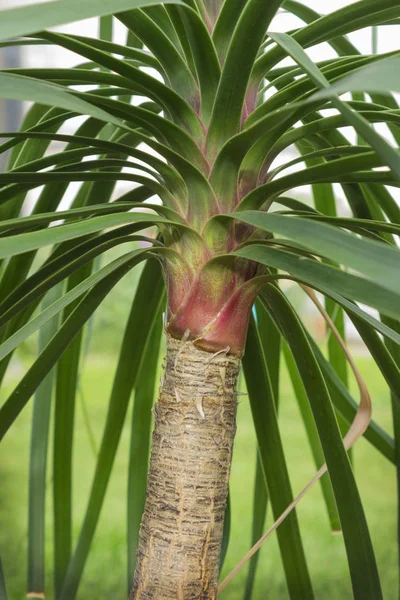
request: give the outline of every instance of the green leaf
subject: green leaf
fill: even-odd
[[[400,370],[394,359],[386,346],[381,340],[377,333],[370,327],[353,315],[350,317],[359,334],[369,350],[387,383],[395,400],[400,404]],[[393,348],[398,348],[393,343]]]
[[[18,144],[13,145],[13,141],[3,144],[2,151],[5,145],[10,150],[7,167],[11,169],[19,166],[25,162],[36,159],[42,156],[46,151],[50,142],[46,140],[37,142],[26,140],[22,145]],[[20,129],[28,129],[32,127],[37,127],[41,120],[46,119],[46,115],[50,112],[48,108],[40,105],[33,105],[28,111],[22,124]],[[15,198],[14,202],[7,205],[0,206],[0,215],[2,219],[6,219],[18,216],[20,212],[25,196],[26,195],[22,194]]]
[[[31,101],[49,106],[54,106],[82,114],[87,114],[106,122],[112,123],[122,128],[126,128],[123,122],[101,109],[79,98],[62,86],[46,82],[39,81],[33,78],[0,72],[0,97],[14,100]],[[63,0],[57,0],[58,3]]]
[[[77,270],[106,251],[120,244],[131,243],[137,241],[154,241],[138,236],[128,235],[135,226],[127,226],[93,238],[81,244],[75,245],[68,252],[62,252],[62,247],[58,247],[41,268],[24,280],[8,294],[0,305],[0,327],[6,323],[26,307],[36,306],[37,302],[45,292]]]
[[[48,373],[91,315],[114,286],[135,264],[146,257],[144,251],[138,251],[128,260],[110,272],[108,276],[100,280],[85,296],[67,320],[48,344],[24,376],[6,401],[0,409],[0,441]]]
[[[373,199],[383,211],[391,222],[400,225],[400,208],[395,200],[389,191],[384,186],[376,184],[369,184],[366,192],[367,196],[371,196]]]
[[[180,8],[173,5],[163,5],[159,4],[153,6],[142,8],[143,12],[163,31],[166,36],[177,50],[181,56],[186,55],[183,49],[181,37],[179,36],[178,31],[171,17],[170,10]],[[138,41],[140,37],[130,30],[128,30],[128,35],[130,33],[135,36]],[[184,10],[190,5],[185,2]],[[195,74],[191,68],[190,70],[195,78]],[[146,46],[141,40],[139,44]]]
[[[263,351],[268,368],[277,411],[278,414],[281,344],[281,336],[274,323],[259,301],[260,300],[256,300],[256,323]],[[268,500],[268,494],[264,477],[258,449],[257,448],[256,461],[256,471],[254,483],[253,504],[253,514],[251,548],[262,536],[266,517]],[[250,558],[244,598],[251,598],[258,566],[260,555],[258,552]]]
[[[264,213],[260,211],[241,211],[234,213],[237,219],[263,230],[280,234],[329,259],[342,264],[347,267],[354,269],[379,285],[400,294],[400,282],[393,275],[397,271],[400,260],[400,251],[392,246],[371,240],[360,238],[353,234],[334,227],[303,218]]]
[[[261,303],[257,298],[255,305],[256,313],[256,323],[263,351],[267,364],[276,406],[278,412],[278,405],[280,393],[280,373],[281,351],[281,335],[274,322]]]
[[[88,18],[108,15],[141,6],[147,6],[157,4],[157,0],[104,0],[101,5],[95,0],[85,0],[84,4],[78,0],[53,0],[45,3],[41,2],[34,4],[29,3],[19,7],[0,11],[0,40],[32,34],[47,28],[65,24]],[[178,4],[184,4],[179,0],[166,0],[165,4],[171,2]]]
[[[297,214],[311,220],[326,222],[326,223],[344,228],[349,230],[353,230],[363,235],[367,235],[369,231],[376,232],[386,232],[398,235],[400,234],[400,226],[395,224],[384,221],[374,220],[363,218],[337,217],[331,217],[316,213],[312,214],[312,213],[305,214],[304,209],[297,211],[293,214]],[[282,199],[278,198],[276,203],[280,204]],[[324,186],[324,184],[316,184],[316,186]],[[379,241],[383,239],[378,236]],[[369,188],[367,192],[369,194]]]
[[[111,41],[107,41],[85,36],[68,34],[68,38],[80,41],[93,47],[93,48],[97,48],[106,52],[119,55],[129,59],[133,59],[142,64],[153,68],[158,71],[162,70],[159,63],[151,54],[151,53],[140,48],[138,48],[127,45],[118,44]],[[43,39],[43,44],[50,44],[47,40]],[[39,33],[36,37],[40,37]]]
[[[171,192],[174,190],[179,197],[186,197],[186,187],[182,179],[176,171],[169,165],[146,152],[133,148],[126,143],[105,140],[82,136],[77,133],[73,135],[55,134],[32,131],[28,133],[14,132],[0,133],[0,137],[13,137],[16,139],[40,139],[52,141],[68,142],[72,148],[74,145],[85,146],[81,152],[90,152],[90,148],[116,153],[122,153],[142,161],[151,166],[162,175]]]
[[[304,74],[305,67],[296,67],[280,76],[275,74],[279,69],[268,75],[269,85],[277,88],[278,92],[272,95],[261,104],[257,108],[248,118],[245,126],[248,127],[277,109],[284,108],[283,116],[289,107],[284,105],[290,104],[294,108],[302,108],[301,113],[292,112],[294,117],[304,115],[306,118],[310,111],[302,109],[307,103],[314,102],[316,108],[320,105],[327,104],[324,100],[317,103],[312,99],[312,93],[321,86],[316,80],[308,74]],[[327,62],[315,64],[315,70],[322,75],[321,80],[335,81],[353,71],[368,64],[380,60],[377,56],[372,55],[362,56],[354,49],[354,56],[332,59]],[[350,102],[351,107],[361,110],[383,111],[388,104],[379,98],[377,105],[363,102]],[[391,52],[384,55],[386,57],[395,55]],[[296,122],[289,115],[292,125]],[[390,108],[395,109],[396,105]]]
[[[184,56],[187,64],[197,83],[198,82],[198,78],[194,61],[192,49],[187,35],[182,14],[182,12],[186,10],[186,7],[183,8],[178,6],[168,5],[164,8],[168,15],[170,24],[172,24],[173,34],[169,36],[171,41],[175,38],[175,46]],[[132,35],[132,32],[128,32]],[[187,4],[188,8],[189,4]]]
[[[163,182],[159,184],[157,174],[146,167],[134,165],[128,161],[117,159],[101,159],[92,161],[84,161],[55,168],[51,172],[39,173],[27,173],[23,172],[15,173],[0,174],[0,182],[13,183],[14,185],[7,187],[0,195],[0,202],[4,202],[16,195],[23,189],[31,189],[42,185],[54,183],[70,183],[74,181],[81,181],[108,182],[113,187],[117,181],[125,180],[125,181],[138,183],[151,189],[164,203],[168,207],[182,212],[181,208]],[[152,177],[146,177],[137,174],[122,172],[123,167],[136,168],[149,173]]]
[[[353,146],[350,145],[346,146],[340,146],[328,148],[323,148],[323,149],[307,153],[307,151],[287,163],[284,163],[271,172],[271,176],[275,177],[279,173],[296,164],[304,162],[310,165],[323,164],[323,161],[316,161],[315,159],[319,157],[336,158],[345,155],[358,155],[370,152],[369,147],[361,146]]]
[[[314,22],[321,18],[323,18],[321,14],[308,6],[295,0],[285,0],[283,7],[308,25],[311,23],[315,26]],[[340,55],[345,54],[353,54],[352,49],[352,45],[346,37],[336,37],[329,40],[329,43],[334,50]],[[345,19],[343,18],[341,23],[345,24]],[[301,29],[295,33],[300,34]],[[301,45],[305,48],[304,44]]]
[[[234,252],[233,254],[271,266],[286,271],[296,279],[331,296],[338,293],[353,300],[357,300],[375,308],[390,316],[400,316],[399,295],[374,283],[332,267],[304,257],[298,257],[278,249],[257,245],[253,245]]]
[[[400,440],[400,405],[392,393],[392,412],[393,426],[395,441],[396,472],[397,486],[397,516],[399,519],[400,511],[400,448],[399,444]],[[398,347],[389,342],[387,343],[387,347],[398,367],[400,368],[400,353]],[[390,326],[400,332],[400,322],[396,322],[390,321]],[[400,544],[400,532],[399,528],[397,532],[398,544],[398,562],[400,558],[399,552]]]
[[[138,10],[120,13],[117,17],[120,21],[139,38],[158,60],[166,73],[172,88],[194,108],[198,108],[199,98],[199,91],[195,80],[184,59],[170,40],[167,34],[142,10]]]
[[[100,17],[99,28],[99,35],[100,39],[105,40],[112,41],[113,35],[113,19],[112,15],[106,15],[108,16]]]
[[[98,521],[120,438],[132,390],[135,384],[137,375],[143,364],[143,358],[149,343],[151,333],[162,302],[163,282],[158,263],[151,261],[146,264],[139,283],[125,331],[110,399],[109,407],[92,486],[82,527],[74,554],[70,563],[60,600],[69,600],[75,596],[93,538]]]
[[[339,100],[331,90],[328,80],[324,76],[321,72],[311,60],[301,46],[291,37],[283,33],[281,34],[270,34],[273,39],[300,65],[318,87],[326,90],[333,106],[338,109],[341,113],[363,138],[374,148],[377,153],[391,169],[398,179],[400,179],[400,155],[398,151],[393,149],[369,124],[366,119],[356,112],[351,110],[347,104]],[[311,97],[310,102],[316,98]]]
[[[144,95],[161,104],[172,115],[175,120],[185,126],[193,137],[201,140],[203,136],[203,130],[197,116],[179,94],[179,89],[175,91],[145,72],[123,60],[118,59],[103,51],[93,47],[90,43],[85,43],[75,37],[53,33],[41,34],[54,43],[77,53],[122,76],[120,82],[128,88],[133,85]],[[62,76],[63,71],[61,69],[58,76]]]
[[[312,338],[308,335],[308,339],[323,375],[333,402],[337,410],[344,418],[350,425],[356,414],[357,408],[357,404],[350,394],[345,386]],[[395,459],[394,440],[372,419],[364,435],[365,439],[387,459],[391,462],[395,464]]]
[[[252,513],[253,517],[252,525],[251,546],[252,548],[262,536],[267,513],[268,495],[260,457],[257,448],[256,459],[256,471],[254,483],[253,500],[253,509]],[[249,562],[249,567],[244,595],[244,600],[252,598],[252,596],[258,564],[259,566],[260,553],[256,552],[251,558]]]
[[[141,258],[143,259],[148,250],[138,250],[129,253],[113,261],[86,279],[81,283],[60,298],[54,302],[33,319],[21,328],[13,335],[7,338],[0,346],[0,360],[5,357],[23,341],[26,339],[67,306],[86,292],[95,286],[100,285],[103,280],[108,280],[115,270],[125,269],[134,261]]]
[[[92,148],[79,148],[72,150],[68,150],[25,163],[25,164],[7,172],[9,176],[15,175],[15,181],[18,183],[19,175],[27,172],[38,171],[51,166],[61,165],[63,168],[67,167],[72,170],[84,170],[97,167],[100,168],[121,165],[121,168],[125,167],[138,168],[148,173],[155,174],[153,170],[149,169],[146,165],[140,165],[137,163],[125,160],[121,157],[116,158],[111,162],[103,162],[107,159],[103,158],[97,160],[77,162],[81,159],[92,156],[97,157],[99,151]]]
[[[30,268],[34,253],[30,255],[19,256],[8,261],[2,274],[0,286],[0,297],[4,298],[12,288],[18,285],[26,276]],[[41,158],[47,150],[49,144],[49,140],[32,141],[34,140],[27,140],[21,145],[12,147],[8,160],[9,168],[19,168],[26,162]],[[25,198],[25,188],[16,191],[23,192],[14,196],[13,202],[3,204],[0,208],[0,220],[5,219],[7,220],[20,214]],[[33,105],[27,114],[21,128],[40,127],[39,123],[46,119],[49,114],[55,112],[51,109],[50,111],[44,106]],[[43,210],[56,210],[59,194],[62,196],[61,190],[57,193],[53,190],[52,195],[48,194],[44,189],[36,202],[33,212]],[[93,120],[91,124],[93,128]]]
[[[283,331],[295,359],[305,387],[318,431],[335,495],[338,511],[342,525],[353,588],[354,598],[358,600],[379,600],[382,595],[376,563],[368,528],[356,483],[341,437],[328,391],[323,377],[302,326],[284,295],[274,286],[270,285],[261,293],[266,305]]]
[[[28,570],[27,593],[44,593],[45,589],[45,514],[47,459],[54,378],[54,373],[50,371],[38,388],[34,398],[31,431],[30,454],[28,534]],[[59,326],[59,317],[54,317],[40,329],[38,350],[40,354],[57,331]],[[43,305],[44,310],[58,299],[62,292],[62,286],[57,286],[51,290],[44,300]]]
[[[294,38],[304,49],[318,43],[335,39],[347,33],[369,26],[383,23],[400,14],[400,9],[397,0],[382,0],[378,3],[374,0],[359,0],[321,17],[301,28],[294,33]],[[286,56],[280,47],[275,47],[259,58],[253,71],[252,78],[259,82],[269,69]]]
[[[105,214],[126,213],[135,208],[143,208],[143,204],[139,202],[113,202],[108,204],[92,205],[69,209],[64,211],[58,211],[35,214],[29,216],[6,220],[0,222],[0,233],[8,233],[12,232],[15,235],[27,230],[33,229],[37,227],[50,225],[51,223],[59,221],[79,221],[81,217],[82,219],[93,216],[100,216]],[[150,208],[163,211],[163,207],[147,203],[145,207],[150,206]]]
[[[272,150],[267,149],[268,155],[268,160],[271,161],[283,151],[283,149],[302,139],[315,139],[311,136],[320,134],[324,135],[324,132],[334,132],[337,136],[338,132],[338,128],[343,127],[349,124],[342,115],[334,115],[330,117],[318,118],[310,122],[283,133],[278,140],[273,146]],[[363,111],[359,113],[367,119],[371,123],[385,122],[389,123],[393,121],[396,125],[400,122],[399,115],[391,112],[381,111]],[[340,135],[342,141],[338,143],[329,144],[333,146],[347,143],[347,139]],[[258,129],[258,125],[255,124],[251,129]],[[339,173],[340,169],[338,169],[337,174]]]
[[[249,395],[260,455],[274,518],[278,518],[281,514],[292,501],[293,497],[276,415],[275,403],[266,363],[254,318],[252,317],[249,328],[245,352],[243,358],[243,365],[247,388]],[[278,539],[290,598],[307,598],[311,600],[314,596],[308,572],[296,514],[294,510],[277,530]]]
[[[396,444],[396,468],[397,490],[397,501],[398,505],[397,512],[397,518],[399,521],[400,513],[400,507],[399,503],[400,493],[400,453],[399,449],[400,439],[400,408],[398,403],[392,399],[392,411],[393,427],[395,436]],[[397,540],[398,538],[398,567],[400,563],[399,551],[400,543],[400,533],[398,529]]]
[[[54,531],[54,565],[53,570],[55,595],[59,596],[71,555],[72,547],[72,491],[75,406],[78,387],[78,373],[80,361],[83,333],[82,328],[59,359],[56,370],[53,454],[53,509]],[[68,280],[66,291],[73,291],[91,275],[94,262],[89,262],[71,276]],[[64,308],[62,321],[65,322],[74,309],[74,302]]]
[[[148,213],[128,213],[123,214],[114,214],[97,217],[81,222],[53,227],[40,231],[25,233],[13,236],[7,236],[0,238],[0,258],[17,255],[35,249],[77,238],[114,226],[137,222],[143,223],[143,228],[159,223],[163,223],[167,224],[172,222],[162,217]]]
[[[250,126],[246,127],[252,120],[253,113],[246,121],[241,132],[233,137],[223,146],[214,163],[210,179],[216,192],[224,201],[224,206],[231,210],[235,205],[237,180],[240,167],[247,164],[250,175],[257,176],[259,168],[264,164],[268,166],[284,148],[310,134],[348,125],[348,121],[340,114],[332,117],[318,118],[305,126],[297,127],[290,131],[290,127],[297,121],[310,112],[310,101],[308,99],[297,103],[290,102],[273,110]],[[344,182],[351,181],[362,182],[378,181],[393,185],[399,185],[391,173],[364,171],[354,173],[356,166],[348,159],[342,162],[337,161],[335,167],[329,164],[313,167],[311,174],[307,170],[294,173],[260,186],[241,200],[244,204],[248,201],[257,199],[256,206],[258,207],[278,193],[291,188],[320,181]],[[399,121],[399,116],[388,112],[369,111],[368,118],[371,122]],[[383,159],[360,157],[355,159],[362,169],[386,163]],[[344,145],[348,141],[343,138],[339,145]],[[343,174],[343,166],[347,166],[348,170]],[[372,164],[365,165],[363,160],[366,160]]]
[[[222,145],[233,135],[238,132],[244,104],[251,71],[260,46],[268,26],[283,0],[270,0],[266,6],[265,0],[248,0],[239,18],[232,36],[221,75],[208,132],[208,152],[213,158]],[[258,84],[254,90],[250,90],[250,96],[257,93]]]
[[[129,105],[125,102],[108,99],[92,93],[79,93],[75,94],[88,99],[97,106],[103,107],[112,114],[119,118],[126,119],[136,127],[143,128],[159,139],[168,143],[169,147],[136,129],[132,130],[123,125],[120,129],[126,129],[134,134],[141,141],[146,143],[173,164],[179,172],[185,173],[188,187],[190,182],[188,175],[193,179],[195,175],[199,176],[199,169],[203,174],[209,170],[203,154],[192,138],[179,126],[150,110],[137,106]],[[200,181],[204,183],[204,178]]]
[[[230,0],[230,2],[223,2],[219,15],[214,27],[212,34],[213,39],[221,64],[225,62],[226,55],[232,36],[233,32],[243,10],[246,5],[246,0]]]
[[[332,331],[326,326],[326,330],[329,361],[347,388],[348,385],[347,361],[342,348]],[[336,204],[334,191],[332,184],[316,184],[312,186],[312,192],[315,208],[321,212],[330,215],[334,219],[336,216]],[[325,307],[328,314],[344,342],[346,339],[344,313],[342,308],[329,297],[325,297]],[[335,504],[331,485],[326,476],[320,480],[322,487],[326,486],[325,501],[330,517],[332,531],[340,530],[340,522]],[[307,145],[299,143],[299,148],[305,158],[305,162],[307,167],[324,162],[319,158],[307,159]],[[339,412],[336,412],[338,422],[343,438],[347,432],[347,423]],[[349,458],[352,459],[352,448],[349,451]],[[332,266],[338,266],[335,262]]]
[[[291,352],[287,345],[283,345],[283,353],[290,378],[300,411],[317,470],[325,463],[325,459],[318,433],[304,386],[295,361]],[[325,503],[327,509],[331,527],[333,531],[341,531],[341,525],[331,484],[328,476],[326,473],[320,480]]]
[[[26,277],[36,254],[36,251],[28,253],[11,258],[8,263],[1,281],[0,290],[0,297],[4,299],[10,292],[14,288],[20,284]],[[32,212],[33,215],[50,211],[54,214],[58,207],[68,187],[68,181],[63,185],[58,184],[45,186],[43,190],[40,194]],[[76,131],[77,134],[96,136],[105,127],[103,123],[94,119],[87,119]],[[23,164],[30,159],[35,159],[37,155],[29,156],[26,155],[25,148],[35,143],[32,139],[28,143],[24,143],[21,152],[20,157],[14,166],[18,169],[18,165]],[[19,196],[16,200],[14,194],[10,194],[15,200],[6,204],[5,208],[9,205],[16,208],[14,215],[18,215],[21,208],[19,205]],[[76,201],[86,193],[87,186],[82,186],[76,197]],[[47,146],[41,147],[41,142],[37,143],[40,150],[39,156],[42,156]],[[10,186],[7,188],[9,193],[11,188],[18,188],[18,186]],[[25,199],[25,193],[21,194],[21,202]],[[25,192],[26,187],[20,186],[23,192]],[[143,200],[139,194],[138,200]],[[70,147],[67,145],[66,150]]]
[[[187,41],[191,51],[199,82],[201,98],[201,114],[203,122],[207,125],[210,118],[217,88],[220,80],[220,67],[214,45],[206,26],[199,17],[196,12],[187,8],[175,7],[171,6],[168,11],[176,10],[181,17]]]
[[[321,90],[313,95],[312,99],[328,98],[330,92],[339,95],[349,91],[356,92],[376,92],[386,94],[393,92],[400,92],[400,83],[396,75],[400,67],[400,56],[395,56],[384,58],[364,67],[361,67],[351,74],[346,76],[331,84],[328,90]]]

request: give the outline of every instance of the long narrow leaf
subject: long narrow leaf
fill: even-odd
[[[341,101],[332,93],[329,83],[320,71],[311,60],[299,44],[292,38],[286,34],[271,34],[274,40],[283,47],[288,54],[305,70],[318,87],[329,90],[328,95],[334,107],[338,109],[348,121],[357,131],[376,151],[389,166],[398,179],[400,179],[400,154],[395,150],[378,134],[375,131],[363,117],[356,112],[351,110],[347,104]],[[388,85],[387,92],[393,86]]]
[[[267,6],[263,0],[249,0],[246,5],[236,25],[228,50],[216,96],[208,134],[209,153],[214,156],[224,142],[238,131],[247,88],[253,64],[266,30],[277,10],[282,3],[282,0],[270,0]],[[253,93],[257,92],[257,86]]]
[[[237,213],[237,218],[258,228],[276,233],[282,234],[292,240],[300,243],[305,247],[320,254],[325,257],[358,271],[373,281],[398,293],[400,292],[400,281],[393,281],[393,274],[396,270],[400,261],[400,251],[396,248],[371,240],[363,239],[345,231],[320,223],[312,222],[302,218],[288,218],[288,216],[261,213],[256,211],[241,211]]]
[[[374,554],[366,520],[352,470],[344,448],[327,388],[317,362],[297,317],[282,293],[270,285],[263,295],[267,305],[282,329],[296,361],[308,396],[318,430],[334,492],[343,530],[352,581],[354,598],[375,600],[383,598]]]
[[[256,323],[266,362],[268,366],[276,407],[277,413],[279,408],[280,374],[281,338],[280,334],[275,325],[259,301],[256,301]],[[256,471],[254,483],[253,502],[253,516],[251,545],[253,546],[262,535],[264,527],[267,511],[268,495],[259,454],[257,448],[256,461]],[[250,560],[245,590],[245,598],[251,598],[258,566],[260,553],[256,553]]]
[[[126,214],[110,215],[97,217],[74,224],[62,225],[41,231],[26,233],[15,236],[7,236],[0,239],[0,257],[6,257],[24,253],[30,250],[36,249],[80,237],[114,226],[137,222],[143,222],[143,228],[150,226],[154,223],[171,223],[168,219],[147,213],[130,213]]]
[[[278,426],[274,398],[265,360],[256,326],[252,318],[249,328],[243,364],[260,454],[273,513],[276,519],[293,499],[289,477]],[[312,599],[314,596],[307,567],[296,514],[294,511],[278,531],[278,539],[289,592],[291,598],[303,597]]]
[[[253,499],[253,519],[252,524],[251,547],[261,538],[263,531],[267,513],[268,496],[265,479],[259,454],[257,448],[256,459],[256,470],[254,482]],[[249,567],[244,594],[244,600],[249,600],[252,596],[257,570],[259,564],[260,554],[256,553],[249,561]]]
[[[138,250],[121,257],[92,275],[49,306],[36,317],[30,321],[13,335],[6,339],[0,347],[0,360],[6,356],[24,340],[41,327],[49,320],[56,315],[67,306],[81,296],[89,289],[107,279],[116,269],[125,268],[137,257],[141,257],[147,250]]]
[[[162,300],[163,283],[158,263],[148,262],[144,270],[136,294],[125,331],[116,373],[114,380],[106,423],[100,448],[95,473],[84,520],[75,551],[71,560],[61,595],[59,600],[68,600],[76,594],[97,524],[111,472],[123,426],[132,390],[134,386],[138,372],[142,364],[144,354],[149,342],[150,335]],[[131,342],[135,338],[135,345]]]
[[[324,456],[323,452],[314,420],[308,401],[307,396],[298,369],[291,353],[287,346],[283,346],[283,352],[288,371],[291,381],[298,403],[316,467],[319,469],[325,462]],[[327,474],[320,479],[322,489],[331,527],[333,531],[341,531],[341,525],[331,484]]]
[[[30,450],[29,497],[28,538],[28,568],[27,593],[45,594],[45,511],[47,463],[47,455],[49,439],[50,421],[54,379],[54,374],[51,370],[35,393],[32,418]],[[43,351],[47,344],[56,333],[59,325],[59,317],[54,317],[41,328],[39,336],[39,354]],[[57,286],[50,291],[43,302],[44,310],[59,298],[62,292],[62,286]]]
[[[58,360],[56,372],[53,456],[53,508],[54,530],[54,585],[56,598],[60,594],[63,582],[72,552],[72,496],[73,458],[75,409],[78,384],[78,375],[83,335],[83,331],[81,330]],[[93,263],[89,262],[71,276],[68,281],[67,290],[72,291],[89,277],[92,271]],[[73,312],[76,305],[76,301],[64,307],[62,319],[64,323]]]
[[[84,5],[78,0],[53,0],[45,3],[41,2],[34,4],[29,3],[16,8],[0,11],[0,40],[31,34],[44,29],[73,22],[79,20],[94,17],[103,16],[134,8],[136,6],[143,6],[155,4],[157,0],[104,0],[101,6],[96,0],[86,0]],[[166,0],[167,3],[171,1],[180,5],[181,0]]]
[[[348,424],[351,424],[357,412],[357,404],[315,342],[309,335],[308,339],[323,375],[331,397],[336,409],[344,418]],[[363,436],[387,459],[394,464],[395,462],[395,447],[394,440],[372,419]]]
[[[397,519],[398,563],[399,565],[400,557],[400,405],[392,392],[392,414],[395,443],[396,470],[397,488]],[[399,348],[391,343],[387,343],[387,346],[393,357],[393,358],[400,369],[400,355]],[[390,326],[400,331],[400,323],[391,321]]]
[[[46,347],[39,357],[33,364],[0,409],[0,438],[1,440],[32,395],[87,320],[118,281],[136,264],[146,256],[142,252],[112,271],[109,275],[97,283],[85,296],[74,311]]]
[[[400,309],[398,295],[374,283],[334,268],[303,257],[297,257],[285,251],[254,245],[235,251],[235,254],[288,272],[295,278],[332,296],[340,289],[343,295],[359,301],[376,308],[386,314],[395,318],[400,316]]]

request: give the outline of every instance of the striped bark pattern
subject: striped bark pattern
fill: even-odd
[[[236,427],[237,395],[236,388],[240,359],[224,351],[214,355],[197,348],[189,341],[178,340],[168,336],[164,378],[155,410],[155,423],[146,502],[141,525],[135,574],[130,600],[193,600],[216,598],[219,570],[220,554],[233,444]]]

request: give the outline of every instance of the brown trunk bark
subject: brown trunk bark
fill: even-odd
[[[155,423],[146,502],[141,525],[136,567],[130,600],[192,600],[216,598],[218,581],[221,545],[233,443],[236,427],[237,394],[235,389],[241,360],[224,352],[213,355],[196,348],[192,343],[174,339],[168,336],[165,376],[155,408]]]

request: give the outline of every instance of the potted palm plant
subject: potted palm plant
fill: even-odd
[[[65,48],[78,56],[76,68],[1,70],[0,97],[31,102],[20,131],[2,132],[1,152],[10,151],[7,170],[0,174],[0,335],[0,374],[3,379],[15,349],[35,331],[41,330],[39,354],[0,408],[0,431],[3,438],[35,392],[32,426],[29,513],[28,597],[44,598],[44,517],[48,442],[54,389],[54,438],[53,463],[55,599],[75,599],[95,531],[132,393],[135,389],[130,478],[128,488],[128,572],[131,600],[216,598],[222,553],[229,533],[224,525],[238,398],[237,378],[242,363],[258,446],[258,510],[254,514],[254,543],[262,534],[268,495],[275,520],[281,517],[277,533],[290,598],[314,598],[294,504],[277,418],[279,358],[283,351],[298,394],[303,394],[305,423],[318,469],[326,463],[330,478],[321,481],[333,521],[342,529],[355,599],[378,600],[382,595],[370,534],[347,450],[362,434],[388,460],[398,465],[397,442],[370,419],[368,395],[360,378],[361,410],[357,408],[346,386],[348,353],[345,346],[344,315],[351,319],[380,368],[393,395],[395,430],[398,434],[400,307],[399,249],[400,209],[387,186],[399,186],[399,107],[392,93],[399,90],[400,53],[361,55],[345,34],[367,27],[399,23],[399,0],[362,0],[322,16],[296,0],[180,0],[158,4],[152,0],[55,0],[0,11],[0,45],[42,45]],[[84,326],[121,277],[145,261],[125,330],[85,518],[75,548],[72,543],[72,454],[75,404]],[[281,287],[287,278],[298,283],[313,298],[332,331],[326,357],[316,346]],[[154,419],[150,464],[145,495],[151,410],[160,340],[165,333],[167,349]],[[102,18],[99,37],[52,32],[51,27],[94,16]],[[270,22],[283,9],[298,17],[302,24],[292,32],[274,33]],[[335,57],[314,63],[305,50],[323,42],[330,44]],[[349,218],[338,215],[332,184],[341,184],[351,211]],[[40,195],[29,215],[20,216],[27,192],[42,185]],[[59,209],[69,183],[84,182],[67,209]],[[97,258],[115,246],[129,249],[101,268]],[[291,189],[312,185],[313,205],[294,198]],[[127,42],[112,38],[113,19],[126,26]],[[386,123],[396,143],[390,143],[374,129],[374,123]],[[79,114],[86,117],[70,134],[63,127]],[[352,144],[340,129],[350,125],[359,136]],[[250,598],[256,563],[253,556],[246,597]],[[118,180],[130,183],[125,194],[114,193]],[[288,162],[284,151],[296,147],[297,156]],[[310,289],[325,297],[324,309]],[[364,305],[375,308],[378,316],[366,311]],[[345,92],[353,93],[349,100],[339,98]]]

